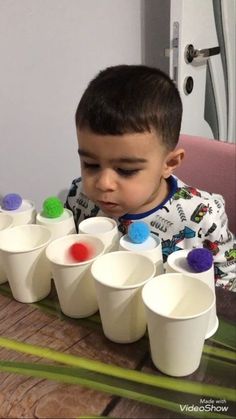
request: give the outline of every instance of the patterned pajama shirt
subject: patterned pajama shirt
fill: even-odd
[[[153,209],[144,213],[138,214],[126,214],[116,219],[118,226],[121,235],[126,234],[129,224],[138,220],[142,220],[148,224],[152,233],[157,235],[161,239],[162,245],[163,261],[165,262],[170,254],[181,249],[192,249],[198,247],[203,247],[209,249],[212,253],[214,258],[215,280],[216,285],[227,289],[231,291],[236,291],[236,248],[233,235],[228,228],[228,220],[225,211],[225,202],[221,195],[208,193],[189,186],[172,175],[168,180],[169,184],[169,195],[160,205]],[[96,204],[87,198],[83,191],[82,179],[78,178],[73,181],[67,197],[65,206],[73,212],[76,225],[78,226],[83,219],[96,216],[106,216]]]

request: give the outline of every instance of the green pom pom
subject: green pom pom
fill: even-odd
[[[62,215],[62,214],[64,210],[63,204],[58,197],[48,197],[43,203],[43,208],[42,215],[46,218],[56,218]]]

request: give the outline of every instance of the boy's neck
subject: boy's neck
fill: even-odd
[[[151,211],[153,209],[154,209],[162,204],[162,202],[164,202],[168,196],[170,192],[171,187],[170,186],[170,182],[167,180],[169,179],[161,178],[160,184],[158,189],[156,193],[156,197],[149,202],[148,202],[139,210],[135,212],[133,212],[131,213],[136,215]]]
[[[169,194],[170,190],[170,186],[168,181],[164,178],[161,178],[161,179],[158,191],[157,192],[156,198],[149,204],[147,204],[147,207],[141,212],[145,212],[153,209],[161,204],[166,199]]]

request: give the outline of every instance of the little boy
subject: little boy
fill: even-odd
[[[190,249],[196,247],[204,247],[212,250],[214,257],[216,285],[235,291],[236,287],[235,259],[231,256],[233,252],[233,236],[228,230],[223,198],[219,195],[207,193],[186,185],[180,180],[173,176],[174,170],[181,164],[185,150],[176,148],[180,132],[182,113],[182,104],[178,90],[168,76],[159,70],[140,65],[121,65],[108,68],[98,74],[89,84],[80,101],[75,115],[82,177],[74,180],[66,201],[66,206],[73,211],[76,224],[88,217],[99,215],[109,216],[117,220],[120,232],[125,234],[130,223],[136,220],[142,220],[149,224],[151,231],[160,237],[162,243],[163,259],[166,260],[169,254],[180,249]]]

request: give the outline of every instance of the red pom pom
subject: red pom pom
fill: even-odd
[[[69,252],[73,259],[78,262],[82,262],[87,260],[91,258],[92,254],[91,248],[86,244],[82,243],[75,243],[70,247]]]

